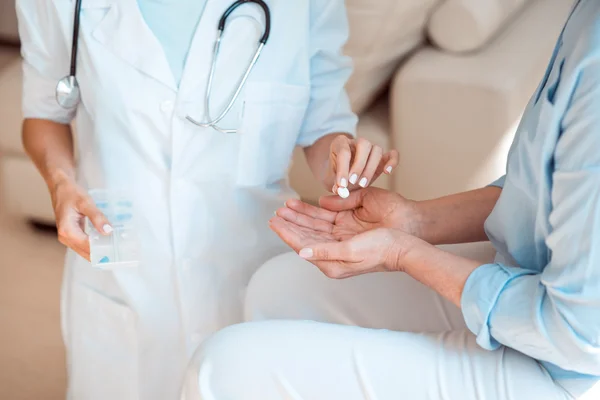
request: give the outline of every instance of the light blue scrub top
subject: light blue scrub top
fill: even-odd
[[[162,46],[174,76],[176,82],[179,86],[183,72],[188,53],[199,21],[203,12],[207,0],[138,0],[138,5],[146,23]]]
[[[600,376],[600,0],[581,0],[575,7],[558,41],[546,74],[527,107],[509,154],[506,175],[493,184],[503,188],[500,198],[485,224],[486,233],[498,251],[497,262],[479,267],[468,279],[462,298],[462,308],[467,325],[477,336],[478,343],[484,348],[495,349],[503,344],[541,361],[553,378],[582,380],[587,375]]]

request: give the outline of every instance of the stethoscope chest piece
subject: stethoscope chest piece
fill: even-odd
[[[56,87],[56,100],[60,106],[66,109],[71,109],[75,108],[78,104],[80,100],[80,90],[78,82],[75,76],[69,75],[59,80],[59,81]]]
[[[76,62],[78,50],[79,29],[82,0],[76,0],[75,7],[72,40],[72,44],[70,66],[70,70],[68,75],[58,81],[55,91],[55,97],[58,104],[65,109],[71,109],[76,108],[80,100],[80,89],[78,81],[76,77],[77,67]]]

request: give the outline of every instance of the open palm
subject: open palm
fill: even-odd
[[[408,235],[391,229],[374,229],[354,236],[346,240],[342,240],[327,232],[297,225],[278,216],[274,216],[270,221],[271,229],[277,233],[283,241],[304,258],[316,266],[329,278],[341,279],[372,272],[378,272],[385,271],[394,259],[396,238],[397,234],[409,236]]]
[[[286,207],[277,210],[277,216],[292,223],[299,229],[303,227],[307,228],[306,232],[317,232],[324,235],[328,235],[331,240],[345,240],[367,231],[379,228],[392,228],[399,229],[412,234],[412,225],[413,203],[405,199],[397,193],[375,188],[368,188],[351,193],[350,198],[344,199],[337,196],[331,196],[323,197],[320,201],[320,207],[316,207],[298,200],[290,200],[286,203]]]
[[[315,229],[311,227],[303,226],[298,225],[283,218],[276,216],[269,221],[271,229],[276,232],[285,243],[295,251],[298,252],[302,249],[315,244],[334,243],[340,241],[340,239],[335,237],[333,234],[324,230]]]

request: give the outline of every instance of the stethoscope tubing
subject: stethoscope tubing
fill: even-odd
[[[223,14],[218,25],[218,32],[213,51],[213,57],[206,90],[205,99],[205,116],[208,117],[208,121],[202,122],[197,121],[189,116],[185,116],[188,121],[200,127],[211,127],[223,133],[234,133],[237,131],[220,128],[217,125],[229,112],[235,103],[247,81],[249,75],[256,64],[260,55],[270,36],[271,28],[271,19],[269,7],[263,0],[238,0],[231,5]],[[213,120],[210,112],[210,97],[221,40],[225,29],[227,18],[240,6],[247,3],[253,3],[259,5],[263,10],[265,17],[265,28],[256,51],[251,61],[245,71],[233,95],[224,110]]]
[[[79,32],[80,22],[80,16],[81,12],[82,0],[76,0],[74,20],[73,26],[72,43],[71,51],[70,70],[70,76],[76,76],[77,65],[76,63],[78,51]]]
[[[237,0],[227,8],[221,17],[218,24],[218,32],[213,51],[213,58],[209,75],[205,96],[205,115],[209,120],[205,122],[199,122],[189,116],[185,119],[196,125],[202,127],[211,127],[219,131],[226,133],[233,133],[237,130],[227,130],[216,126],[229,112],[235,103],[247,81],[249,75],[256,64],[260,55],[270,36],[271,30],[271,16],[269,6],[262,0]],[[263,11],[265,18],[265,29],[259,41],[257,49],[251,61],[245,71],[233,95],[227,105],[217,118],[212,119],[210,111],[210,98],[220,45],[228,17],[240,6],[251,3],[260,6]],[[73,29],[69,75],[57,83],[57,100],[61,106],[69,105],[68,109],[75,106],[79,101],[79,85],[76,77],[77,73],[77,62],[81,9],[83,0],[76,0],[73,21]],[[75,93],[69,98],[67,94],[63,102],[59,101],[60,88],[66,89],[67,93]],[[66,93],[63,89],[62,93]]]

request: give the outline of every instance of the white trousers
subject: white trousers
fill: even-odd
[[[208,340],[195,354],[187,375],[182,399],[189,400],[482,400],[563,400],[574,398],[562,387],[534,360],[508,347],[489,352],[477,346],[474,336],[467,330],[460,310],[429,289],[403,273],[378,273],[337,281],[326,278],[312,265],[293,254],[286,254],[270,261],[254,276],[247,294],[246,317],[253,322],[226,328]],[[486,262],[494,255],[480,244],[463,247],[459,253]]]

